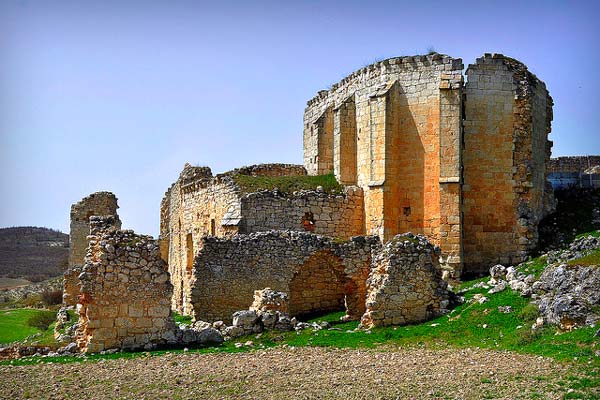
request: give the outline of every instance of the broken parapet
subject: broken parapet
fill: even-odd
[[[439,249],[434,247],[424,236],[408,234],[394,236],[373,259],[367,285],[366,311],[361,320],[361,325],[367,329],[375,326],[398,325],[421,322],[444,313],[448,305],[448,295],[446,282],[442,280],[442,273],[439,263]]]
[[[174,336],[175,326],[171,315],[170,302],[172,287],[166,265],[161,258],[157,242],[148,236],[137,235],[130,231],[116,230],[114,216],[100,217],[95,216],[90,218],[91,230],[89,240],[89,246],[82,272],[79,276],[81,289],[79,300],[79,309],[80,325],[77,336],[78,347],[85,352],[96,352],[113,348],[147,348],[167,343],[169,338]]]

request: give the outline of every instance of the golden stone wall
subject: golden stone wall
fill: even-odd
[[[357,183],[364,191],[365,234],[377,234],[386,241],[397,234],[408,231],[425,235],[434,243],[442,247],[445,266],[456,275],[460,274],[462,260],[460,199],[461,131],[461,106],[462,60],[436,54],[432,55],[388,59],[361,69],[333,86],[330,91],[322,91],[308,103],[304,117],[305,167],[310,175],[319,173],[322,145],[329,142],[328,125],[322,123],[333,109],[333,169],[339,181],[345,183]],[[443,162],[445,170],[439,168]]]
[[[547,139],[552,118],[552,100],[543,83],[528,71],[522,63],[500,55],[487,54],[467,69],[468,81],[465,87],[464,158],[463,210],[464,214],[464,256],[465,268],[472,272],[487,270],[493,263],[512,264],[523,261],[537,242],[537,225],[546,212],[547,197],[553,194],[545,192],[546,164],[549,158],[551,143]]]
[[[77,331],[77,344],[82,351],[92,353],[114,348],[134,349],[139,348],[147,349],[164,344],[174,336],[175,325],[172,317],[170,304],[172,289],[166,264],[161,260],[157,242],[148,236],[137,235],[130,231],[122,231],[115,228],[114,217],[92,217],[88,251],[80,278],[81,293],[79,297],[79,325]]]

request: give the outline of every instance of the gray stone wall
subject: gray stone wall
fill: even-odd
[[[114,222],[119,229],[121,224],[117,214],[118,205],[116,196],[112,193],[108,192],[96,192],[84,198],[71,206],[70,218],[69,253],[69,266],[82,265],[86,253],[86,249],[88,244],[87,239],[90,230],[89,217],[94,216],[112,215],[116,217]]]
[[[230,238],[204,237],[201,248],[195,258],[190,302],[193,306],[193,315],[196,319],[211,321],[219,320],[230,321],[233,312],[246,309],[252,304],[255,291],[266,287],[289,294],[291,316],[321,310],[343,309],[345,304],[349,318],[359,319],[364,311],[365,283],[370,269],[371,251],[380,247],[379,239],[375,237],[358,237],[346,242],[337,242],[330,238],[309,233],[285,231],[272,231],[235,236]]]
[[[311,231],[315,233],[344,239],[364,234],[364,210],[362,189],[355,187],[346,187],[343,194],[329,194],[317,191],[300,191],[293,194],[286,194],[276,191],[263,191],[244,195],[241,199],[241,209],[242,221],[239,232],[246,233],[275,230]]]
[[[425,321],[441,314],[447,311],[448,301],[447,283],[442,280],[442,271],[438,262],[439,254],[439,249],[434,247],[424,236],[409,234],[403,235],[398,235],[388,242],[378,254],[374,256],[370,273],[367,284],[366,311],[361,320],[361,325],[367,329],[375,326],[400,325]]]

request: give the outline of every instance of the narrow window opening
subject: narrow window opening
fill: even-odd
[[[312,212],[306,212],[302,218],[301,221],[303,227],[305,231],[313,232],[315,228],[314,216]]]
[[[215,219],[213,218],[210,223],[210,232],[211,236],[215,236],[216,232],[216,226]]]
[[[187,277],[190,278],[192,274],[193,264],[194,251],[193,250],[193,243],[192,234],[187,234],[186,239],[186,256],[187,260],[186,267]]]

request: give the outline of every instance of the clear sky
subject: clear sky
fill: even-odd
[[[160,199],[186,163],[211,166],[213,173],[260,162],[302,163],[302,118],[307,99],[355,70],[380,58],[427,53],[428,48],[463,59],[465,66],[487,51],[502,53],[523,61],[547,86],[554,99],[553,155],[600,154],[599,114],[600,60],[599,1],[403,1],[133,1],[5,1],[0,1],[0,188],[2,196],[0,226],[36,225],[68,231],[70,205],[91,192],[108,189],[118,195],[123,226],[157,236]]]

